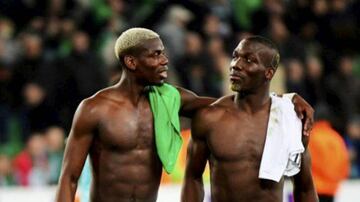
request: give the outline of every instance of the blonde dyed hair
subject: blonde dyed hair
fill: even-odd
[[[123,52],[128,49],[134,47],[138,45],[145,40],[153,39],[155,38],[159,38],[159,35],[155,32],[149,29],[144,28],[140,28],[136,27],[138,28],[132,28],[125,31],[120,35],[116,41],[115,46],[114,48],[116,57],[119,59]]]

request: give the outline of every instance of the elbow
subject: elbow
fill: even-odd
[[[79,175],[70,175],[70,182],[73,184],[77,184],[80,177]]]

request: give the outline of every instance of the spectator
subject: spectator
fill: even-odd
[[[352,117],[348,123],[346,128],[347,134],[347,138],[346,138],[349,151],[350,155],[351,165],[351,176],[349,177],[355,178],[359,178],[360,176],[360,115],[355,115],[357,116]]]
[[[326,77],[326,80],[324,86],[326,94],[326,101],[332,109],[334,117],[336,118],[334,127],[343,134],[345,133],[345,125],[349,118],[353,116],[354,113],[360,113],[360,90],[360,78],[353,74],[353,58],[347,55],[339,57],[337,71]]]
[[[20,99],[22,94],[23,88],[25,84],[32,81],[36,81],[41,82],[43,77],[43,72],[46,67],[46,62],[43,53],[43,49],[42,38],[38,35],[28,33],[24,33],[22,38],[22,42],[24,53],[19,59],[15,65],[12,74],[12,79],[9,85],[12,96],[12,101],[16,107],[22,106],[24,102]]]
[[[8,138],[7,128],[8,124],[8,122],[11,116],[10,105],[10,92],[8,91],[9,83],[11,75],[11,71],[9,69],[4,63],[0,61],[0,145],[3,143],[7,142]]]
[[[14,162],[14,171],[15,179],[17,184],[23,186],[44,186],[48,184],[48,177],[49,179],[48,170],[48,161],[46,153],[46,145],[44,139],[43,134],[37,133],[33,133],[29,138],[27,142],[26,146],[23,151],[22,151],[15,157]]]
[[[46,97],[46,93],[40,85],[36,83],[27,83],[24,88],[25,106],[25,113],[29,128],[29,133],[39,132],[43,132],[49,127],[53,125],[59,125],[60,123],[58,115],[55,109],[47,103]]]
[[[57,185],[60,174],[62,161],[63,157],[65,142],[65,133],[63,129],[59,127],[55,126],[48,128],[45,133],[45,139],[47,147],[48,156],[49,168],[49,183],[52,185]]]
[[[282,61],[286,62],[287,60],[296,59],[302,61],[300,62],[304,62],[305,58],[305,49],[304,45],[300,39],[291,33],[288,29],[286,25],[281,17],[275,16],[270,19],[270,25],[269,25],[267,33],[271,39],[275,42],[279,49]]]
[[[4,154],[0,154],[0,188],[6,186],[14,185],[15,183],[14,179],[13,179],[11,162],[10,157]]]
[[[193,15],[190,11],[183,7],[178,5],[170,7],[167,13],[167,16],[161,24],[159,24],[157,30],[161,37],[168,52],[169,56],[169,61],[170,63],[178,60],[181,56],[183,56],[185,52],[185,47],[186,31],[187,33],[186,27],[193,17]]]
[[[63,70],[61,71],[63,80],[61,88],[58,93],[59,103],[61,112],[65,117],[64,123],[66,128],[70,126],[72,115],[75,111],[76,107],[80,102],[81,100],[94,94],[98,90],[106,86],[107,84],[107,76],[105,70],[104,65],[100,59],[95,53],[91,51],[89,35],[86,32],[78,31],[73,34],[72,39],[73,48],[71,53],[68,57],[64,59],[63,64],[58,64],[63,66]]]
[[[176,69],[178,73],[182,83],[184,87],[189,89],[200,95],[205,95],[210,96],[219,97],[221,92],[215,85],[213,76],[216,76],[214,72],[215,70],[213,58],[210,57],[208,53],[203,47],[203,41],[199,34],[195,33],[188,33],[186,37],[186,51],[184,56],[177,62]]]
[[[287,72],[287,79],[286,83],[287,91],[290,92],[295,92],[297,93],[306,99],[308,99],[308,98],[305,81],[305,68],[302,62],[296,59],[292,59],[285,63],[285,67]]]
[[[210,14],[206,16],[205,16],[203,28],[203,33],[205,37],[205,39],[209,40],[210,39],[213,37],[217,37],[228,38],[230,30],[227,24],[221,21],[219,17],[215,15],[211,14]]]
[[[224,42],[221,37],[214,37],[209,40],[207,48],[210,56],[214,61],[214,65],[215,71],[219,73],[215,75],[218,77],[216,79],[215,77],[216,86],[219,86],[219,92],[220,90],[222,95],[228,94],[232,92],[230,88],[230,81],[228,71],[231,59],[225,51],[224,46]]]
[[[252,24],[252,30],[251,32],[255,34],[263,34],[269,26],[270,26],[272,17],[277,16],[275,17],[280,17],[284,14],[285,10],[284,4],[282,0],[263,0],[262,6],[257,10],[254,12],[251,18]]]
[[[341,135],[333,129],[329,121],[329,115],[328,108],[323,105],[319,105],[315,110],[315,118],[316,120],[311,135],[309,144],[309,148],[312,159],[312,172],[316,189],[319,196],[320,202],[333,202],[338,189],[341,182],[347,178],[349,174],[350,163],[349,160],[349,155],[344,141]]]
[[[307,96],[307,100],[312,106],[316,106],[318,103],[323,102],[325,101],[324,84],[323,66],[319,58],[315,56],[309,56],[306,60],[306,72],[305,81]]]

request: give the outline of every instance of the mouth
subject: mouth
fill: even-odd
[[[244,77],[237,74],[230,74],[230,80],[233,81],[240,81],[244,80]]]
[[[166,79],[167,77],[167,71],[162,71],[161,73],[160,71],[160,76],[162,79]]]
[[[166,67],[164,68],[159,70],[158,72],[161,78],[162,79],[166,79],[168,75],[167,76],[167,72],[168,68]]]

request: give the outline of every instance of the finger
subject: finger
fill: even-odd
[[[305,113],[305,111],[304,110],[300,108],[296,108],[295,111],[299,119],[303,119],[304,117],[303,113]]]
[[[309,136],[309,132],[308,127],[307,129],[304,125],[303,134],[305,136]]]
[[[305,111],[304,110],[300,110],[299,115],[298,115],[300,119],[304,119],[304,115]]]
[[[304,134],[305,136],[309,136],[310,134],[310,132],[312,128],[313,122],[312,118],[307,117],[305,121],[304,128]]]
[[[310,134],[310,132],[305,130],[303,132],[304,137],[305,136],[309,136]]]

